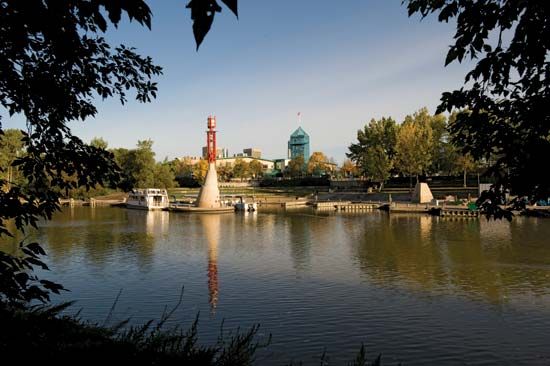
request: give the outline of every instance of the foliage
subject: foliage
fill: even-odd
[[[321,152],[313,152],[310,157],[307,164],[307,173],[314,176],[319,176],[325,173],[328,169],[328,158]]]
[[[372,119],[368,125],[365,125],[364,129],[357,132],[357,138],[358,142],[350,145],[349,150],[350,152],[346,154],[348,158],[355,162],[362,174],[377,181],[383,182],[388,179],[393,168],[395,155],[397,133],[398,129],[396,122],[391,118],[383,118],[379,120]]]
[[[261,163],[257,160],[252,160],[249,164],[249,169],[250,173],[254,178],[258,178],[262,176],[263,172],[263,167]]]
[[[303,156],[300,155],[289,161],[287,169],[287,172],[290,177],[295,178],[303,176],[304,172],[305,165],[305,161]]]
[[[209,31],[213,22],[216,12],[221,12],[222,9],[216,0],[191,0],[186,7],[191,9],[191,17],[193,21],[193,31],[198,49],[204,38]],[[238,13],[237,0],[221,0],[238,18]]]
[[[166,162],[157,162],[154,167],[154,177],[152,187],[159,188],[175,188],[175,175],[170,164]]]
[[[471,59],[478,61],[465,78],[465,87],[443,94],[438,111],[449,111],[468,108],[467,112],[459,113],[455,122],[450,125],[453,141],[476,160],[493,161],[487,172],[497,181],[491,191],[479,203],[492,203],[491,212],[500,217],[508,213],[499,210],[494,204],[501,201],[506,191],[510,190],[520,197],[529,197],[531,201],[550,197],[550,172],[546,168],[546,158],[550,153],[550,112],[548,108],[550,97],[550,9],[546,1],[487,0],[483,1],[455,0],[442,1],[420,0],[405,0],[410,15],[418,13],[425,17],[435,12],[441,22],[456,20],[456,31],[454,41],[447,54],[445,64]]]
[[[19,246],[22,256],[13,256],[0,251],[0,308],[4,302],[9,304],[13,307],[21,308],[24,304],[34,300],[45,302],[49,300],[50,291],[57,294],[64,288],[60,285],[44,279],[41,280],[32,272],[36,266],[48,271],[48,266],[39,257],[46,254],[38,243],[34,242],[26,244],[22,241]]]
[[[105,150],[108,148],[108,144],[106,140],[100,137],[95,137],[90,141],[90,145],[99,149],[101,149]]]
[[[10,116],[19,114],[26,120],[27,130],[23,132],[24,155],[16,159],[11,166],[18,168],[30,183],[24,190],[15,184],[6,191],[0,191],[0,235],[7,234],[6,221],[13,220],[17,230],[24,231],[26,226],[35,226],[40,218],[48,219],[59,208],[58,201],[62,192],[79,187],[110,186],[118,183],[120,176],[112,154],[102,149],[86,144],[71,133],[68,122],[93,117],[97,112],[92,95],[98,95],[103,98],[116,97],[125,104],[129,91],[135,91],[137,101],[147,102],[156,96],[157,87],[152,79],[161,73],[161,68],[153,64],[151,58],[139,56],[134,49],[123,45],[113,47],[100,35],[107,30],[107,23],[118,25],[123,13],[140,24],[150,27],[151,12],[143,0],[127,1],[38,1],[0,0],[0,25],[0,104]],[[29,269],[24,262],[19,262],[9,255],[2,253],[0,264],[3,282],[0,288],[0,296],[7,301],[15,302],[33,299],[47,301],[49,291],[55,288],[30,276],[23,281],[24,275]],[[32,251],[28,246],[22,257],[30,266],[41,265],[33,255],[43,254],[41,250]],[[10,291],[9,282],[19,285],[19,295]],[[3,177],[0,186],[10,185]]]
[[[46,359],[59,365],[96,364],[104,362],[108,359],[109,363],[147,365],[179,364],[184,365],[216,365],[225,366],[250,365],[254,363],[257,350],[267,346],[270,341],[270,336],[261,343],[257,340],[259,326],[254,326],[245,331],[226,332],[222,329],[217,343],[210,346],[199,345],[198,335],[198,316],[188,330],[184,331],[178,328],[164,329],[164,325],[170,314],[166,314],[156,323],[150,321],[143,325],[127,327],[128,319],[109,328],[95,324],[85,323],[75,317],[59,315],[72,304],[68,303],[52,307],[42,307],[30,310],[16,310],[0,306],[0,320],[4,329],[0,336],[0,349],[4,357],[15,359],[24,355],[26,363],[39,363]]]
[[[358,171],[357,167],[353,162],[351,159],[345,159],[340,169],[340,173],[345,177],[354,177],[357,175]]]
[[[5,183],[5,187],[0,187],[1,190],[2,188],[9,190],[12,184],[20,186],[24,185],[26,181],[19,168],[11,165],[19,158],[23,156],[25,152],[23,138],[24,136],[21,130],[13,129],[7,129],[0,134],[0,177]]]
[[[235,178],[239,178],[241,179],[246,178],[250,176],[250,169],[249,164],[245,161],[241,159],[236,159],[235,163],[233,167],[233,175]]]
[[[207,174],[209,166],[208,161],[204,159],[201,159],[198,163],[193,166],[193,175],[195,179],[199,184],[203,184]]]
[[[186,331],[178,327],[166,329],[165,324],[175,309],[165,313],[158,322],[150,321],[140,326],[128,326],[129,319],[112,326],[108,326],[84,322],[78,316],[60,315],[74,303],[64,303],[53,307],[38,307],[31,309],[15,309],[0,305],[0,322],[3,327],[0,336],[0,350],[6,359],[16,359],[25,355],[25,362],[31,364],[41,363],[45,359],[58,365],[72,365],[76,364],[93,365],[107,361],[114,364],[158,365],[236,366],[255,365],[257,351],[269,347],[271,340],[271,334],[259,339],[259,324],[245,330],[226,331],[222,325],[216,344],[206,346],[199,343],[198,327],[199,315]],[[365,346],[363,344],[348,366],[381,366],[381,354],[369,362]],[[323,353],[320,359],[322,365],[330,365],[328,354]]]
[[[155,170],[156,162],[154,158],[155,154],[152,149],[153,141],[151,140],[145,140],[143,141],[138,141],[136,149],[128,149],[120,148],[112,150],[116,162],[121,169],[126,181],[126,186],[135,186],[140,188],[153,187],[155,178]]]
[[[406,117],[397,135],[396,146],[396,157],[395,164],[397,169],[411,177],[415,175],[417,176],[427,171],[432,161],[433,146],[432,129],[430,123],[431,118],[426,108]]]
[[[463,175],[464,182],[463,184],[465,188],[467,185],[467,173],[473,171],[476,167],[476,165],[471,155],[469,154],[466,154],[462,155],[458,155],[455,164],[455,171],[459,172],[464,174]]]
[[[429,122],[432,132],[432,160],[430,165],[428,168],[428,172],[432,174],[438,174],[444,172],[448,173],[452,170],[451,166],[453,165],[455,156],[454,155],[455,149],[450,140],[448,129],[447,118],[442,114],[437,114],[430,117]]]
[[[216,167],[219,180],[225,182],[230,181],[233,176],[233,172],[232,168],[228,165],[219,165]]]
[[[193,174],[193,164],[190,158],[185,158],[183,159],[175,159],[172,163],[173,168],[176,179],[180,177],[191,177]]]

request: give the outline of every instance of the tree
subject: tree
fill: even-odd
[[[24,190],[14,184],[6,191],[0,191],[0,235],[10,234],[5,223],[13,219],[17,230],[24,231],[26,226],[35,226],[40,218],[48,219],[59,207],[60,192],[79,187],[89,188],[98,185],[118,184],[120,175],[111,153],[87,144],[72,134],[67,122],[92,117],[97,113],[92,94],[104,98],[116,97],[123,103],[127,102],[128,92],[135,92],[137,101],[147,102],[156,96],[157,86],[152,79],[161,73],[161,68],[153,64],[151,58],[139,56],[133,48],[122,45],[111,47],[102,35],[109,24],[118,25],[123,14],[140,24],[150,27],[151,12],[143,0],[127,1],[35,1],[1,0],[0,20],[0,104],[8,116],[19,114],[27,121],[27,131],[23,131],[24,156],[17,158],[11,165],[17,166],[30,182]],[[37,266],[48,268],[39,258],[45,253],[38,244],[21,242],[22,255],[15,257],[0,251],[0,300],[16,304],[33,300],[48,301],[50,291],[59,292],[61,286],[39,278],[27,270]],[[0,186],[5,186],[5,179],[1,179]],[[4,133],[0,124],[0,134]]]
[[[189,178],[192,177],[193,173],[193,164],[190,158],[185,158],[183,159],[175,159],[172,163],[174,171],[175,176],[176,178],[183,177]]]
[[[263,173],[263,167],[261,163],[257,160],[252,160],[249,164],[249,170],[251,175],[255,178],[256,178],[260,177]]]
[[[550,67],[550,9],[545,1],[526,1],[496,0],[476,1],[456,0],[450,1],[406,0],[409,14],[419,13],[424,17],[437,12],[439,21],[446,22],[456,19],[456,32],[445,61],[446,65],[468,59],[477,60],[477,64],[466,74],[464,87],[443,94],[438,112],[469,109],[458,115],[455,122],[450,125],[453,141],[476,160],[493,161],[487,172],[497,181],[489,193],[480,198],[480,202],[490,215],[511,217],[510,213],[501,211],[496,205],[508,189],[518,196],[517,204],[526,196],[532,201],[549,198],[550,194],[550,172],[544,168],[547,164],[545,160],[550,153],[550,111],[547,104],[550,99],[550,80],[548,74]]]
[[[327,171],[328,163],[328,159],[324,153],[320,152],[313,152],[310,157],[307,164],[307,174],[319,176]]]
[[[193,166],[193,175],[195,179],[199,184],[203,184],[206,177],[207,171],[208,173],[209,164],[207,160],[203,159],[201,159],[198,163]]]
[[[197,51],[204,38],[209,31],[213,22],[216,12],[221,12],[222,9],[216,0],[191,0],[186,7],[191,9],[191,17],[193,21],[193,30],[197,46]],[[220,0],[237,16],[238,16],[237,0]]]
[[[249,177],[250,173],[250,168],[248,163],[241,159],[237,159],[234,166],[233,167],[233,176],[241,179]]]
[[[356,133],[358,142],[349,146],[349,153],[346,154],[348,158],[355,162],[362,174],[376,181],[381,182],[380,187],[382,189],[384,181],[388,179],[393,168],[396,151],[396,141],[398,128],[396,122],[391,118],[383,118],[379,120],[371,119],[370,123]]]
[[[166,161],[162,163],[156,163],[154,170],[154,175],[152,187],[159,188],[173,188],[175,185],[175,175],[169,164]]]
[[[396,153],[396,168],[401,172],[411,177],[411,186],[412,184],[412,176],[416,176],[418,181],[418,176],[427,170],[431,163],[433,150],[432,139],[432,130],[429,122],[430,120],[426,110],[422,109],[411,116],[406,116],[404,121],[397,134]]]
[[[107,141],[100,137],[95,137],[90,141],[90,145],[96,148],[105,150],[108,148],[108,144]]]
[[[449,163],[446,159],[450,157],[446,154],[449,152],[448,145],[451,143],[447,127],[447,119],[445,115],[441,114],[437,114],[433,116],[429,116],[430,118],[429,124],[432,130],[432,161],[428,171],[431,174],[438,174],[444,171]],[[429,114],[427,108],[425,112]]]
[[[17,166],[13,166],[13,163],[24,154],[25,150],[24,151],[23,133],[17,129],[7,129],[0,136],[0,176],[5,185],[4,187],[0,186],[0,189],[5,188],[8,192],[13,184],[22,185],[24,178]]]
[[[131,150],[130,159],[130,164],[129,168],[133,184],[137,187],[145,188],[154,186],[156,161],[155,160],[155,154],[152,149],[153,141],[149,139],[148,140],[138,141],[136,150]]]
[[[152,149],[153,141],[151,140],[144,140],[142,141],[138,141],[136,149],[132,149],[130,150],[122,148],[116,149],[113,150],[114,158],[119,167],[120,167],[125,180],[128,186],[133,186],[143,188],[155,186],[155,171],[156,167],[155,154]]]
[[[357,166],[353,163],[351,159],[345,159],[340,170],[341,174],[345,177],[354,177],[357,173]]]
[[[473,171],[476,167],[476,165],[471,155],[470,154],[467,154],[463,155],[458,155],[456,160],[455,163],[455,172],[458,172],[463,173],[463,186],[466,187],[467,185],[467,173]]]
[[[224,165],[220,165],[216,167],[218,178],[222,181],[226,181],[224,182],[230,181],[233,175],[233,172],[230,166],[229,166],[225,164]]]
[[[287,170],[290,177],[295,178],[303,176],[304,171],[305,163],[304,157],[302,155],[298,155],[298,156],[290,160],[288,164]]]

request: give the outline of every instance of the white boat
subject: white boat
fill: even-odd
[[[236,211],[252,212],[256,212],[257,210],[257,204],[256,202],[248,203],[245,202],[242,197],[239,197],[239,202],[235,203],[234,206]]]
[[[169,200],[167,192],[165,189],[148,188],[146,189],[135,189],[130,192],[126,203],[126,207],[130,209],[159,210],[167,209],[169,206]]]

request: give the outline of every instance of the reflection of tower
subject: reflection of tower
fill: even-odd
[[[220,231],[220,216],[215,214],[211,214],[207,215],[203,215],[199,216],[202,223],[208,246],[208,267],[207,271],[208,277],[208,281],[209,301],[211,308],[211,312],[214,313],[217,307],[219,290],[218,273],[217,258],[218,260],[218,246]]]
[[[209,115],[207,125],[208,128],[207,133],[207,145],[208,163],[209,165],[204,184],[201,188],[196,204],[197,207],[206,208],[213,208],[220,207],[220,196],[219,192],[216,168],[216,118]]]

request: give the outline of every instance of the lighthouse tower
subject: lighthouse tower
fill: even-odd
[[[207,124],[208,129],[207,131],[207,145],[208,169],[203,186],[201,187],[198,198],[195,205],[200,208],[217,208],[221,207],[220,196],[218,185],[216,166],[216,154],[217,150],[216,145],[216,116],[209,116]]]

